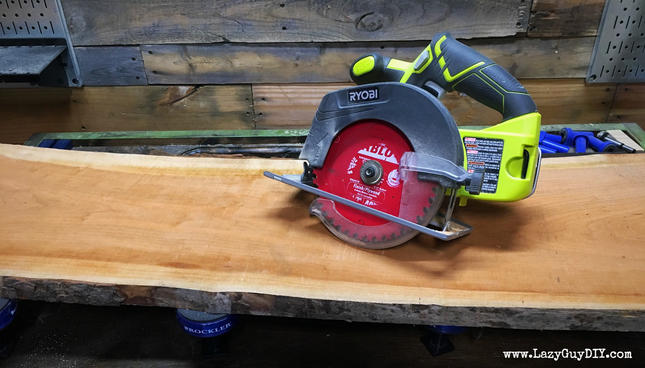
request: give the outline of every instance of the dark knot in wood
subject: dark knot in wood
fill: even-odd
[[[370,12],[364,14],[357,19],[356,25],[356,29],[361,31],[365,31],[372,32],[380,30],[383,26],[385,21],[383,15],[374,12]]]

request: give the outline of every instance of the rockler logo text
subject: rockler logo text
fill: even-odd
[[[379,99],[379,92],[378,88],[371,88],[367,89],[353,90],[348,92],[349,102],[352,103],[356,103],[375,100]]]

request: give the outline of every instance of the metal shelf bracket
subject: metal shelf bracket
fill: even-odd
[[[0,87],[44,86],[77,87],[82,86],[79,68],[67,27],[62,8],[59,0],[0,0]]]

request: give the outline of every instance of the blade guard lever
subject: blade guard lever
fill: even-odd
[[[429,181],[436,181],[446,188],[458,188],[465,185],[467,191],[471,194],[476,195],[480,193],[483,184],[484,170],[477,170],[470,172],[466,171],[463,167],[456,165],[450,161],[440,157],[417,152],[405,152],[402,157],[399,169],[401,178],[405,181],[412,171],[419,173],[419,179]]]

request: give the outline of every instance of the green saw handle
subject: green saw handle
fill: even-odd
[[[473,49],[456,40],[448,33],[439,33],[433,37],[432,41],[412,63],[389,58],[376,54],[365,55],[354,62],[350,71],[351,78],[358,84],[388,81],[398,81],[404,83],[408,83],[423,87],[430,81],[447,91],[455,90],[466,94],[481,103],[500,112],[505,120],[537,111],[536,105],[524,87],[513,76],[500,66]]]

